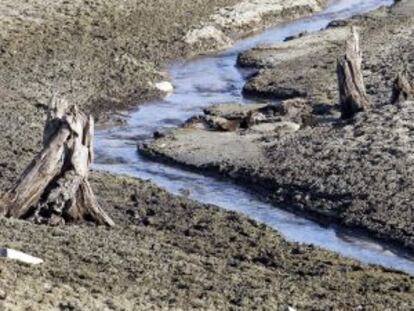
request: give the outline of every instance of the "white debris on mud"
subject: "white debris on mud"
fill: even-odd
[[[0,248],[0,257],[16,260],[24,263],[37,265],[43,263],[43,260],[39,258],[29,255],[19,251],[7,248]]]
[[[173,92],[174,88],[172,84],[173,83],[171,83],[167,81],[163,81],[154,84],[155,88],[162,92],[166,93],[167,94],[171,94]]]

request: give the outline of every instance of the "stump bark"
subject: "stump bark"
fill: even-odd
[[[408,100],[412,100],[414,97],[414,88],[410,83],[408,78],[408,74],[405,72],[400,72],[394,82],[393,86],[391,102],[393,104],[397,104]]]
[[[338,84],[339,90],[341,111],[343,119],[351,118],[357,113],[361,111],[367,110],[370,106],[364,83],[362,72],[362,54],[360,48],[360,41],[359,34],[353,26],[351,36],[347,41],[345,55],[338,60],[337,69]]]
[[[92,221],[98,224],[113,226],[114,222],[100,207],[88,181],[88,173],[93,160],[93,145],[94,123],[93,118],[79,111],[76,105],[69,106],[66,100],[54,97],[51,101],[43,136],[43,149],[32,161],[9,191],[0,198],[0,208],[3,215],[7,217],[30,219],[37,223],[55,225],[71,222]]]

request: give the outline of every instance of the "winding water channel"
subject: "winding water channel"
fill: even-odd
[[[217,55],[202,57],[187,62],[174,64],[167,69],[175,89],[173,94],[162,100],[148,103],[129,113],[126,125],[97,131],[95,147],[97,155],[95,169],[107,171],[118,174],[125,174],[143,179],[150,180],[174,194],[181,194],[184,189],[190,194],[190,198],[203,203],[211,203],[226,209],[240,212],[277,230],[291,241],[313,244],[365,262],[402,270],[414,275],[414,262],[402,253],[355,232],[334,226],[323,226],[280,209],[270,204],[261,201],[252,194],[231,182],[220,180],[148,160],[137,153],[136,145],[151,137],[154,131],[164,128],[175,127],[193,115],[201,112],[204,107],[217,103],[230,102],[249,102],[240,94],[245,81],[245,75],[235,66],[238,53],[263,43],[273,43],[283,41],[286,37],[305,31],[316,31],[325,27],[332,20],[345,18],[372,10],[382,5],[392,5],[392,0],[340,0],[331,2],[326,10],[313,16],[284,24],[268,30],[256,36],[238,42],[234,47]]]

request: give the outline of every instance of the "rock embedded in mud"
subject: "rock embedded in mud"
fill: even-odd
[[[220,104],[209,107],[204,110],[205,115],[192,117],[184,123],[184,128],[220,131],[233,131],[250,129],[252,133],[265,133],[276,132],[280,135],[288,133],[293,133],[300,129],[302,124],[309,124],[313,118],[312,109],[308,102],[300,98],[296,98],[291,100],[286,100],[279,104],[250,104],[246,105],[230,103],[231,104]]]
[[[311,118],[313,110],[311,105],[308,100],[300,98],[294,98],[296,99],[286,100],[280,103],[280,105],[276,105],[275,108],[276,113],[282,116],[286,119],[294,122],[301,123],[303,122],[303,120]]]
[[[225,103],[223,104],[216,104],[204,109],[204,113],[207,115],[217,116],[225,118],[230,120],[241,119],[249,116],[249,114],[269,105],[267,104],[251,104],[229,103]]]
[[[167,134],[165,132],[159,131],[155,131],[153,134],[153,138],[156,139],[164,138]]]
[[[268,119],[266,115],[264,113],[257,111],[253,112],[251,112],[249,116],[243,120],[243,127],[246,128],[250,128],[254,125],[259,124],[264,122]]]
[[[236,120],[230,120],[222,117],[214,116],[208,116],[208,114],[205,118],[206,122],[210,129],[220,131],[233,131],[237,130],[240,126],[240,121]]]
[[[184,122],[183,127],[184,128],[190,129],[194,129],[207,130],[209,127],[206,121],[204,116],[193,116]]]
[[[297,39],[309,34],[309,32],[307,31],[303,31],[305,32],[302,32],[296,35],[289,36],[284,39],[284,43],[285,42]]]
[[[267,116],[262,113],[269,105],[267,104],[247,104],[230,103],[226,104],[222,104],[214,105],[205,109],[204,110],[204,115],[199,116],[195,116],[186,121],[183,128],[203,129],[207,129],[219,131],[235,131],[241,128],[247,128],[251,125],[263,122],[267,120]]]
[[[158,82],[154,84],[154,87],[158,90],[162,92],[167,94],[171,94],[174,90],[174,88],[171,82],[167,81],[161,81],[163,82]]]
[[[350,22],[348,21],[350,20],[333,20],[335,21],[331,21],[328,25],[327,28],[333,28],[344,27],[348,26]]]

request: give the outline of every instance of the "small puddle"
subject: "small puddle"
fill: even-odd
[[[214,204],[228,210],[240,212],[277,230],[289,240],[304,243],[313,244],[359,260],[365,263],[377,264],[407,272],[414,275],[414,262],[401,252],[355,232],[334,226],[324,226],[277,208],[270,204],[261,201],[244,189],[232,183],[151,161],[139,155],[136,150],[137,144],[151,137],[154,131],[166,128],[175,127],[190,117],[201,112],[203,108],[215,103],[236,102],[250,102],[241,96],[241,90],[245,82],[245,72],[235,67],[237,54],[259,44],[280,42],[286,38],[304,31],[312,32],[324,28],[332,20],[345,18],[372,10],[382,5],[392,5],[392,0],[341,0],[331,2],[326,10],[318,14],[272,28],[256,36],[241,41],[232,48],[216,55],[198,58],[190,61],[172,65],[168,70],[175,89],[172,95],[162,100],[150,102],[129,113],[126,125],[97,131],[95,146],[97,156],[95,169],[128,175],[151,181],[172,193],[180,195],[185,194],[198,202]]]

